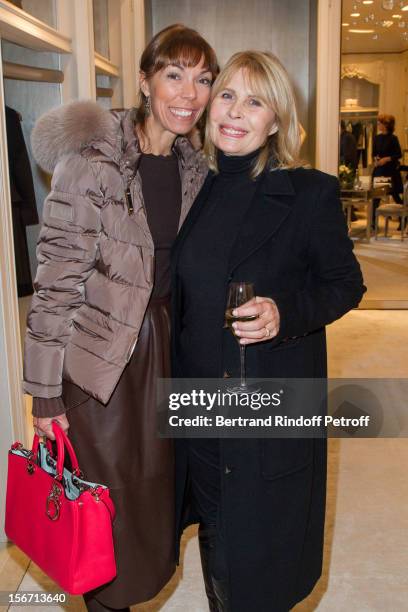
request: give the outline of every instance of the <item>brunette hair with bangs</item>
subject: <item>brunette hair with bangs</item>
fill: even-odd
[[[384,125],[387,131],[387,132],[392,134],[395,130],[395,118],[393,115],[389,114],[379,114],[377,118],[377,121]]]
[[[252,178],[256,178],[266,168],[293,168],[305,165],[299,160],[299,154],[301,143],[301,130],[298,118],[295,98],[289,76],[285,69],[276,56],[269,52],[251,51],[235,53],[229,60],[216,79],[211,92],[211,101],[225,89],[232,78],[238,71],[242,70],[253,93],[261,98],[275,112],[278,131],[268,137],[261,149],[252,172]],[[204,150],[209,166],[214,171],[218,173],[216,149],[209,136],[209,121],[207,121]]]
[[[203,37],[195,30],[187,27],[182,24],[174,24],[163,29],[153,37],[146,47],[141,57],[140,64],[140,71],[144,73],[148,79],[168,65],[179,65],[185,67],[195,67],[204,56],[205,68],[212,73],[213,80],[218,75],[219,69],[215,52]],[[140,89],[138,96],[138,100],[135,111],[135,122],[143,128],[147,116],[146,111],[146,97]]]

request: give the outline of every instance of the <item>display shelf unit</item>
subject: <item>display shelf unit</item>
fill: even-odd
[[[113,63],[107,58],[95,52],[95,70],[96,74],[108,76],[118,78],[120,75],[119,67]]]
[[[0,0],[0,37],[10,42],[38,51],[50,51],[62,53],[72,53],[72,39],[65,35],[19,8],[15,6],[6,0]]]

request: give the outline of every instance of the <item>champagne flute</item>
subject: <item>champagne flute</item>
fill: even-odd
[[[260,391],[247,384],[245,366],[246,346],[239,343],[240,338],[236,336],[233,324],[235,322],[245,322],[257,319],[257,315],[243,316],[233,316],[233,310],[241,306],[255,296],[254,287],[253,283],[243,281],[230,283],[229,288],[225,317],[225,326],[229,328],[236,338],[239,344],[240,352],[240,376],[241,378],[240,385],[226,389],[232,393],[252,393]]]

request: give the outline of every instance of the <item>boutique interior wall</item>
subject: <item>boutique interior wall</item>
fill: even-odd
[[[379,85],[379,112],[395,115],[396,121],[396,128],[395,132],[399,139],[402,148],[408,149],[408,130],[408,50],[402,53],[342,54],[342,68],[355,69],[361,74],[365,74],[368,80]]]

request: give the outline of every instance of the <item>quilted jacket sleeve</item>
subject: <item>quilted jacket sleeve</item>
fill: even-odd
[[[98,253],[98,245],[101,228],[100,213],[103,196],[90,163],[85,157],[77,154],[61,159],[55,168],[50,193],[44,204],[43,223],[40,233],[37,248],[38,267],[34,285],[35,290],[27,320],[24,361],[24,392],[42,398],[60,397],[62,389],[62,373],[65,347],[70,337],[72,321],[76,311],[84,301],[84,283],[93,272]]]

